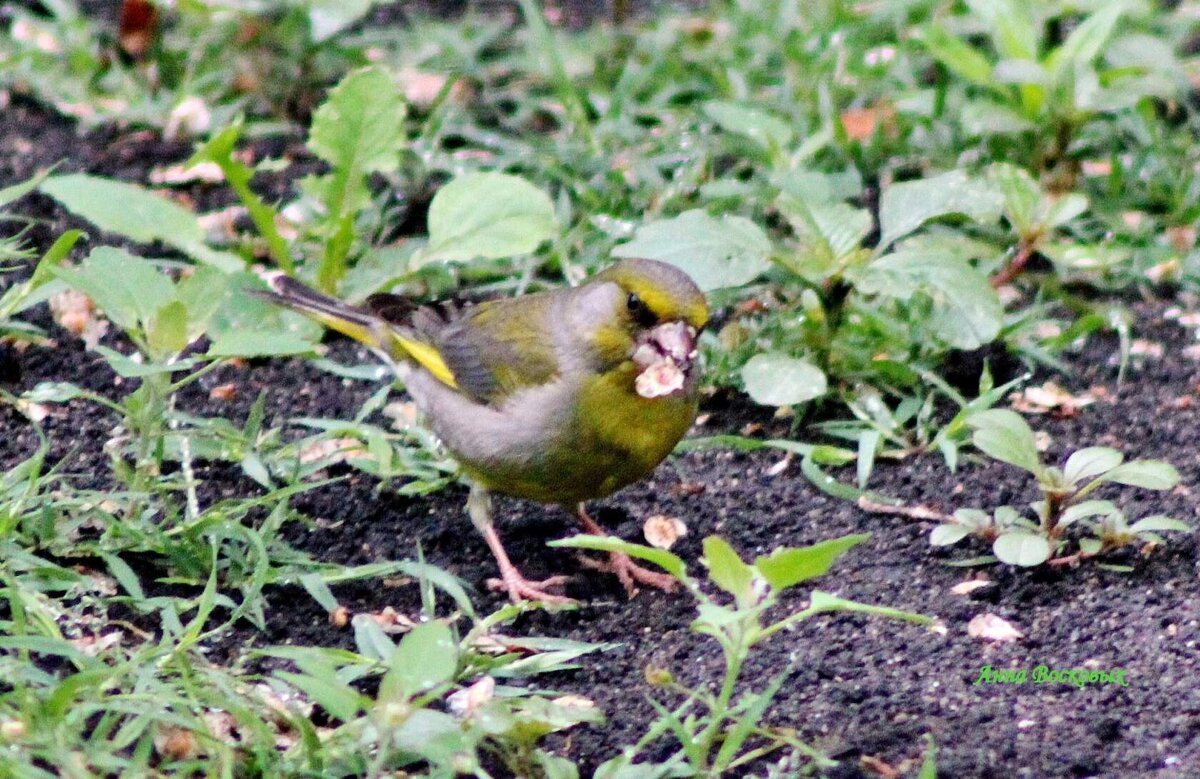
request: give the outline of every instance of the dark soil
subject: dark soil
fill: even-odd
[[[684,519],[690,532],[675,548],[697,572],[700,539],[718,532],[746,556],[859,531],[872,533],[871,541],[851,551],[818,586],[841,596],[936,615],[945,632],[855,615],[818,618],[765,644],[754,654],[746,673],[746,688],[760,689],[773,675],[791,669],[770,718],[842,761],[836,776],[879,776],[872,764],[914,774],[928,732],[938,743],[940,775],[951,777],[1168,777],[1200,775],[1200,694],[1191,675],[1200,659],[1200,591],[1195,534],[1174,534],[1163,548],[1118,559],[1135,567],[1131,574],[1106,570],[1094,564],[1050,570],[984,569],[992,584],[965,596],[950,588],[980,573],[948,564],[986,551],[981,547],[936,551],[926,542],[930,523],[872,514],[815,490],[794,465],[770,476],[781,454],[712,452],[675,457],[648,480],[601,503],[597,518],[624,538],[639,539],[642,518],[661,513]],[[611,578],[583,570],[571,555],[546,548],[545,541],[572,533],[572,522],[556,509],[502,500],[497,509],[510,552],[531,578],[567,571],[575,576],[566,591],[585,603],[577,612],[529,615],[518,624],[522,632],[622,645],[587,659],[585,669],[556,675],[547,684],[594,699],[610,718],[607,728],[581,729],[556,742],[560,751],[592,767],[640,737],[654,716],[642,671],[648,666],[669,668],[685,685],[714,684],[723,669],[715,643],[688,630],[695,606],[684,596],[645,592],[630,602]],[[1180,355],[1197,335],[1163,318],[1167,303],[1136,304],[1138,335],[1165,345],[1165,356],[1135,367],[1123,386],[1116,386],[1115,342],[1098,337],[1069,361],[1075,372],[1058,380],[1074,390],[1103,385],[1111,396],[1069,418],[1037,417],[1030,422],[1051,436],[1050,458],[1093,443],[1118,446],[1131,456],[1167,458],[1181,470],[1184,485],[1169,494],[1114,490],[1133,518],[1161,512],[1194,522],[1200,365]],[[502,602],[482,585],[495,567],[462,511],[462,487],[424,498],[403,498],[354,473],[348,479],[297,497],[293,505],[316,521],[288,527],[288,541],[320,559],[347,565],[412,557],[419,542],[427,559],[473,583],[485,610]],[[161,142],[155,134],[100,131],[79,137],[71,123],[17,97],[0,115],[0,185],[10,184],[51,163],[143,182],[152,167],[187,158],[188,145]],[[286,360],[222,369],[185,393],[181,404],[193,413],[228,416],[240,424],[260,390],[268,392],[268,426],[296,416],[350,417],[376,387],[342,380],[298,360]],[[936,455],[878,464],[870,486],[876,491],[944,511],[1027,502],[1035,496],[1029,480],[1008,466],[967,464],[954,475]],[[45,380],[69,380],[114,397],[124,392],[104,363],[38,311],[31,318],[49,329],[57,343],[0,353],[7,390],[20,393]],[[297,589],[271,591],[267,631],[243,630],[218,650],[283,643],[352,646],[351,630],[332,628],[324,611]],[[106,487],[107,458],[99,449],[115,422],[103,409],[73,401],[46,420],[56,459],[75,451],[69,467],[81,486]],[[983,667],[1124,668],[1129,686],[973,685]],[[412,586],[382,587],[374,582],[339,587],[335,594],[352,611],[395,610],[412,615],[420,605]],[[737,431],[749,420],[765,425],[764,434],[787,434],[781,422],[720,396],[707,403],[710,418],[695,434]],[[31,453],[37,440],[24,417],[0,405],[0,469]],[[31,195],[17,210],[44,222],[27,234],[38,251],[75,221],[46,198]],[[966,623],[983,612],[1004,617],[1025,633],[1023,640],[999,645],[967,636]],[[204,468],[206,495],[252,494],[259,489],[228,466]],[[345,342],[332,343],[333,355],[344,362],[367,361],[365,352]],[[208,209],[222,204],[223,192],[198,188],[187,194]],[[228,403],[209,399],[209,388],[234,381],[239,393]],[[807,593],[800,591],[785,606],[801,608]],[[678,487],[685,482],[705,485],[699,494]]]

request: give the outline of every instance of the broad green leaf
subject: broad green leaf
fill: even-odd
[[[822,396],[827,390],[827,382],[824,372],[806,360],[777,352],[768,352],[753,356],[743,367],[741,372],[747,393],[758,403],[765,405],[784,406],[797,404]]]
[[[754,565],[766,581],[776,590],[781,590],[825,574],[836,560],[848,550],[868,540],[871,534],[855,534],[827,540],[806,547],[784,548],[777,549],[767,555],[756,558]]]
[[[1178,472],[1170,463],[1158,460],[1137,460],[1120,465],[1101,476],[1104,481],[1155,490],[1166,490],[1174,487],[1181,481]]]
[[[1126,11],[1126,3],[1122,0],[1110,0],[1072,30],[1067,39],[1046,57],[1047,67],[1054,71],[1057,79],[1061,80],[1080,68],[1090,65],[1098,55],[1112,35],[1121,16]]]
[[[236,256],[216,251],[204,245],[205,235],[196,215],[172,201],[137,185],[88,174],[66,174],[50,177],[39,187],[43,192],[57,200],[70,211],[94,224],[104,231],[117,233],[140,243],[149,243],[159,240],[201,261],[228,271],[240,269],[245,263]]]
[[[1124,460],[1124,455],[1117,450],[1107,447],[1089,447],[1075,451],[1069,456],[1064,466],[1064,477],[1069,483],[1074,484],[1093,478],[1120,465]]]
[[[1039,64],[1030,60],[1018,59],[1006,59],[997,63],[992,75],[994,80],[1001,83],[1010,84],[1031,85],[1042,87],[1047,86],[1051,75]]]
[[[406,108],[398,88],[386,71],[374,66],[350,72],[329,92],[329,98],[314,112],[308,143],[310,149],[334,168],[331,173],[321,178],[322,199],[331,214],[338,215],[350,213],[361,207],[369,196],[365,183],[367,174],[393,171],[399,166],[399,153],[404,143],[403,126]]]
[[[580,779],[579,768],[572,759],[552,754],[538,748],[533,754],[538,767],[545,779]],[[592,712],[598,713],[592,708]]]
[[[1116,505],[1106,500],[1089,500],[1072,505],[1062,512],[1058,521],[1058,527],[1065,527],[1079,520],[1096,516],[1107,516],[1118,511]]]
[[[470,756],[474,749],[473,738],[460,720],[449,714],[431,709],[425,708],[413,712],[391,735],[394,740],[395,748],[409,754],[418,756],[433,766],[453,766],[467,768],[471,765]],[[442,776],[453,776],[452,770],[448,769]],[[479,775],[474,771],[469,769],[468,774]]]
[[[686,566],[682,559],[667,551],[625,541],[612,536],[604,537],[589,535],[579,535],[572,537],[549,542],[547,546],[611,552],[620,552],[658,565],[681,582],[687,582]]]
[[[185,306],[187,313],[187,338],[189,343],[206,332],[209,322],[223,302],[230,280],[230,275],[211,267],[203,266],[196,268],[191,274],[183,278],[177,283],[175,293],[178,300]]]
[[[1002,57],[1018,59],[1037,59],[1038,32],[1034,25],[1036,4],[1039,0],[967,0],[967,4],[974,16],[982,20],[990,30],[994,46]]]
[[[1088,210],[1089,204],[1087,197],[1078,193],[1069,193],[1051,200],[1047,203],[1045,216],[1043,220],[1047,227],[1057,227],[1067,223]]]
[[[350,72],[330,92],[327,100],[314,112],[308,145],[315,154],[335,168],[341,168],[361,174],[391,171],[398,166],[406,108],[397,86],[384,69],[373,66]]]
[[[160,308],[146,325],[147,344],[150,351],[149,356],[155,359],[164,359],[183,350],[188,344],[188,312],[184,304],[178,300],[174,300]]]
[[[1052,550],[1048,541],[1044,536],[1029,532],[1017,531],[1000,535],[993,544],[993,552],[1001,561],[1009,564],[1027,567],[1039,565],[1049,559]]]
[[[1033,432],[1023,418],[1015,412],[1007,409],[991,409],[971,415],[965,422],[975,430],[972,440],[975,446],[990,457],[1023,469],[1034,474],[1040,474],[1043,469],[1036,446]]]
[[[305,673],[297,673],[286,671],[276,671],[275,675],[288,682],[303,692],[316,703],[323,707],[332,716],[345,722],[353,721],[368,700],[350,686],[339,681],[331,674],[314,675]]]
[[[983,510],[971,508],[960,508],[953,513],[954,518],[962,525],[972,530],[984,528],[992,524],[992,518]]]
[[[781,258],[781,262],[811,281],[820,282],[837,270],[840,262],[861,249],[861,244],[872,228],[873,222],[869,212],[843,203],[821,204],[783,192],[776,202],[776,206],[789,221],[800,242],[794,257],[786,256]]]
[[[1001,194],[986,182],[972,178],[960,170],[953,170],[930,178],[893,184],[884,191],[880,203],[880,250],[917,229],[928,220],[952,214],[960,214],[982,223],[992,223],[999,217],[1003,204]]]
[[[1105,64],[1116,69],[1133,69],[1147,71],[1155,71],[1165,74],[1176,74],[1180,72],[1181,63],[1168,39],[1145,33],[1127,33],[1116,38],[1103,48],[1103,56]]]
[[[1188,532],[1192,530],[1191,526],[1180,520],[1164,515],[1154,515],[1140,520],[1132,524],[1128,529],[1134,533],[1168,531]]]
[[[1100,245],[1079,243],[1074,241],[1046,242],[1038,246],[1041,252],[1055,263],[1071,269],[1092,272],[1102,272],[1113,271],[1128,263],[1132,257],[1132,250],[1127,246],[1111,244]]]
[[[307,0],[308,12],[312,38],[314,42],[320,43],[331,38],[364,17],[379,0]]]
[[[991,77],[992,63],[976,49],[935,23],[926,26],[920,30],[918,39],[928,48],[933,57],[958,76],[977,85],[990,88],[995,87]]]
[[[710,580],[735,598],[741,607],[752,605],[754,600],[753,587],[754,570],[742,560],[733,548],[724,540],[716,536],[708,536],[703,541],[703,550],[705,563],[708,569]]]
[[[209,318],[206,329],[210,340],[216,343],[233,333],[265,333],[273,342],[277,337],[270,334],[290,334],[297,341],[302,340],[311,345],[318,341],[324,333],[324,328],[307,317],[283,308],[271,302],[254,296],[251,292],[265,289],[262,279],[250,272],[243,271],[228,275],[226,286],[217,309]],[[258,340],[249,336],[234,336],[235,339],[249,339],[252,343]],[[262,356],[269,356],[273,351],[265,351]],[[243,356],[254,356],[258,353],[248,353]],[[293,350],[283,353],[297,353]]]
[[[1043,195],[1041,188],[1027,170],[1008,163],[996,163],[987,168],[987,179],[1001,192],[1004,199],[1004,213],[1019,235],[1029,235],[1038,220],[1038,208]]]
[[[313,351],[314,345],[312,341],[290,332],[263,330],[232,330],[223,333],[216,338],[207,352],[207,357],[271,357],[307,354]]]
[[[673,218],[649,223],[638,229],[633,240],[614,248],[613,256],[654,259],[670,263],[686,271],[703,291],[742,286],[749,283],[768,270],[772,244],[764,231],[752,221],[738,216],[713,217],[701,210],[691,210]]]
[[[75,384],[67,382],[41,382],[23,394],[21,398],[36,403],[60,403],[67,402],[73,399],[85,396],[87,392]]]
[[[1019,513],[1013,506],[1005,505],[995,508],[994,515],[993,525],[1002,531],[1020,526],[1024,520]]]
[[[458,647],[448,626],[437,620],[418,625],[404,635],[391,658],[390,667],[381,685],[380,698],[387,700],[408,699],[427,692],[453,679],[458,666]]]
[[[781,192],[809,203],[835,203],[862,196],[864,186],[861,174],[853,165],[840,171],[822,171],[801,167],[774,173],[771,180]]]
[[[975,349],[996,339],[1003,322],[1003,307],[996,292],[983,274],[964,259],[947,253],[903,249],[875,260],[856,274],[856,287],[860,293],[880,295],[905,300],[920,292],[928,296],[933,304],[928,323],[937,337],[952,347],[963,349]]]
[[[102,246],[94,249],[78,268],[52,267],[50,271],[71,286],[87,294],[107,317],[123,329],[139,331],[151,322],[159,309],[174,299],[175,291],[172,281],[150,262],[117,248]]]
[[[959,524],[942,524],[934,527],[930,534],[930,544],[934,546],[945,546],[954,544],[971,534],[971,529]]]
[[[472,260],[476,258],[502,258],[531,253],[543,242],[553,237],[557,228],[554,208],[549,196],[522,178],[497,172],[475,172],[458,176],[440,189],[431,202],[428,216],[429,244],[419,257],[422,263]]]
[[[1038,126],[1027,119],[1011,106],[989,100],[979,99],[966,102],[959,114],[959,121],[964,131],[971,136],[1012,135],[1032,131]]]
[[[790,144],[793,138],[793,130],[789,123],[762,110],[746,105],[724,101],[711,101],[703,105],[702,109],[706,116],[726,131],[742,135],[754,141],[769,151],[781,151]]]

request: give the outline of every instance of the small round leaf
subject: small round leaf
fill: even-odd
[[[934,546],[948,546],[956,543],[965,537],[970,534],[970,529],[962,525],[956,524],[942,524],[933,528],[930,535],[930,543]]]
[[[998,536],[993,545],[993,551],[1001,561],[1009,564],[1028,567],[1039,565],[1048,560],[1051,554],[1051,546],[1045,537],[1033,533],[1023,532],[1013,532]]]
[[[819,397],[827,391],[827,382],[824,372],[807,361],[778,352],[768,352],[754,356],[743,366],[742,375],[746,390],[752,399],[763,405],[782,406],[798,404]]]

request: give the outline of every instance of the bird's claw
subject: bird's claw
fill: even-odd
[[[548,588],[561,587],[571,578],[564,575],[553,576],[543,580],[537,581],[528,580],[515,571],[507,572],[500,578],[491,578],[487,580],[487,585],[492,591],[506,592],[514,603],[531,600],[560,605],[574,605],[576,601],[568,597],[548,592]]]
[[[637,595],[639,584],[669,592],[673,592],[678,586],[678,581],[668,574],[651,571],[636,564],[629,555],[619,552],[610,552],[609,561],[603,562],[581,556],[580,561],[585,567],[616,575],[622,585],[631,599]]]

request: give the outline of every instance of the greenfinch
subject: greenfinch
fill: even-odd
[[[259,294],[364,343],[391,366],[427,422],[472,483],[466,509],[498,562],[500,577],[488,583],[516,600],[570,601],[550,590],[566,582],[564,575],[536,582],[525,578],[510,559],[492,522],[491,492],[574,509],[587,533],[606,534],[587,514],[583,502],[605,496],[650,474],[690,428],[697,414],[699,371],[696,340],[709,314],[703,293],[682,270],[656,260],[630,259],[619,261],[578,286],[467,305],[440,302],[421,306],[392,294],[373,295],[357,308],[313,290],[279,272],[263,274],[272,291]],[[616,574],[632,598],[639,584],[673,590],[673,578],[637,566],[628,556],[614,552],[607,563],[593,565]]]

